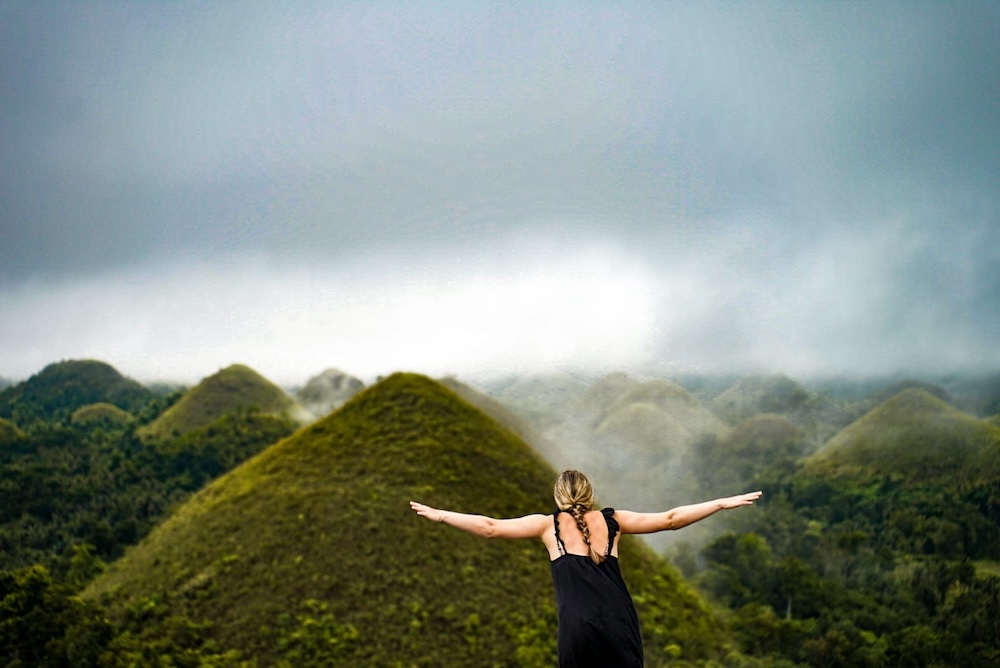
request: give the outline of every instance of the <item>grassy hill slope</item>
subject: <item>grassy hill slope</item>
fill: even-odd
[[[283,390],[247,366],[237,364],[228,367],[207,378],[186,393],[173,405],[155,420],[140,430],[140,435],[167,438],[188,433],[213,422],[224,415],[242,409],[256,408],[261,412],[296,419],[303,418],[300,406]]]
[[[0,392],[0,417],[11,419],[17,424],[26,425],[33,420],[46,420],[66,418],[80,407],[91,404],[105,402],[129,412],[136,411],[147,403],[153,396],[152,392],[137,382],[123,376],[112,366],[96,360],[72,360],[51,364],[25,381]]]
[[[966,482],[994,479],[1000,476],[1000,428],[960,411],[923,389],[909,388],[885,401],[840,432],[806,461],[810,468],[827,467],[846,469],[860,469],[887,475],[900,475],[910,479],[927,479],[950,476]]]
[[[266,665],[425,666],[550,666],[554,664],[555,614],[547,555],[542,544],[526,541],[486,541],[415,517],[407,505],[411,498],[462,511],[508,517],[549,510],[554,472],[518,438],[439,383],[418,375],[396,374],[358,394],[337,412],[285,439],[211,484],[94,582],[84,596],[105,597],[115,611],[165,609],[167,614],[152,616],[147,630],[154,638],[172,619],[212,620],[211,633],[223,649],[236,649]],[[682,583],[675,571],[637,541],[622,540],[622,567],[640,612],[651,663],[678,653],[689,660],[717,656],[723,639],[719,624],[699,597]]]

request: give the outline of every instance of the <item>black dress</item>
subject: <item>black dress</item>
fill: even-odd
[[[556,540],[560,556],[551,562],[558,614],[558,668],[643,668],[643,653],[637,613],[620,571],[618,560],[611,552],[619,526],[614,516],[614,509],[606,508],[601,511],[608,526],[608,543],[604,561],[596,565],[590,557],[567,553],[559,534],[558,510],[553,513]]]

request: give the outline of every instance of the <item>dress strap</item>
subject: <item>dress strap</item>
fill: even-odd
[[[559,528],[559,516],[560,510],[556,509],[553,513],[553,519],[555,535],[558,550],[560,555],[565,555],[566,551],[565,546],[560,537]]]
[[[608,558],[611,554],[615,538],[620,528],[618,523],[614,516],[615,510],[612,508],[604,508],[601,512],[605,519],[608,529],[608,539],[607,548],[604,556]]]

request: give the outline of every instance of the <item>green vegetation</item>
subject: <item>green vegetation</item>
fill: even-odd
[[[32,421],[50,421],[68,418],[76,409],[89,404],[107,402],[129,412],[137,410],[149,402],[153,393],[138,383],[123,376],[107,363],[91,360],[75,360],[51,364],[22,383],[0,391],[0,418],[8,418],[25,429]]]
[[[761,665],[878,666],[995,666],[1000,659],[1000,579],[996,564],[1000,556],[1000,475],[968,462],[984,462],[979,448],[998,447],[988,438],[976,442],[977,435],[993,433],[980,421],[956,410],[922,389],[910,388],[884,402],[841,433],[814,456],[800,460],[804,435],[774,416],[756,416],[721,441],[702,444],[692,465],[703,485],[729,484],[742,478],[767,491],[758,512],[733,514],[727,518],[730,529],[697,552],[688,544],[675,552],[675,562],[713,601],[733,609],[732,625],[739,647]]]
[[[85,591],[88,601],[106,601],[116,618],[144,600],[166,608],[165,616],[214,621],[209,634],[222,648],[237,650],[265,665],[494,665],[551,666],[554,659],[555,613],[546,553],[540,544],[518,541],[485,541],[416,519],[407,505],[411,498],[494,516],[517,516],[549,508],[554,473],[526,444],[438,383],[417,375],[396,374],[358,395],[330,417],[302,430],[209,485],[104,573]],[[639,606],[653,666],[672,655],[694,660],[718,655],[723,637],[720,623],[672,569],[636,541],[625,541],[622,563]]]
[[[120,556],[126,547],[140,539],[176,505],[208,481],[291,432],[293,425],[277,417],[249,412],[228,415],[206,427],[173,441],[143,443],[135,437],[132,422],[35,423],[16,443],[0,450],[0,568],[18,568],[40,563],[60,575],[67,571],[67,556],[74,545],[90,544],[99,558],[109,560]]]
[[[13,444],[23,439],[24,434],[14,423],[4,418],[0,418],[0,448],[9,444]]]
[[[155,420],[138,431],[142,438],[170,438],[183,435],[205,426],[225,415],[243,409],[252,409],[284,418],[298,420],[302,417],[300,408],[288,394],[253,370],[243,365],[232,365],[206,378],[196,386],[182,395],[178,401]]]

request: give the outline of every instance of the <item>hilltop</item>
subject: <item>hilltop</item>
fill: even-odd
[[[304,387],[297,391],[294,395],[296,400],[315,418],[322,418],[339,407],[364,388],[364,383],[358,379],[337,369],[330,368],[309,379]]]
[[[754,375],[742,378],[728,388],[711,402],[712,407],[727,420],[735,424],[755,415],[764,413],[775,414],[787,414],[796,411],[809,399],[809,392],[800,384],[784,375],[774,374],[772,375]]]
[[[395,374],[355,396],[336,413],[293,434],[209,485],[92,583],[84,597],[106,600],[115,616],[129,609],[154,609],[143,632],[155,639],[179,619],[212,620],[208,632],[222,649],[235,649],[267,666],[286,660],[293,665],[550,666],[554,663],[555,611],[545,547],[526,541],[487,541],[415,518],[407,505],[411,498],[462,511],[508,517],[549,510],[554,471],[520,439],[438,382],[413,374]],[[718,620],[672,569],[637,540],[622,540],[622,567],[639,609],[649,657],[717,658],[725,638]]]
[[[910,387],[883,402],[841,431],[807,460],[807,466],[848,470],[858,470],[910,479],[930,479],[953,475],[963,481],[988,480],[1000,476],[1000,428],[957,409],[922,388]]]
[[[153,393],[139,383],[124,376],[108,363],[93,360],[71,360],[51,364],[25,381],[0,391],[0,417],[10,419],[23,426],[34,420],[55,420],[69,417],[77,408],[96,403],[108,403],[128,412],[134,412],[140,409],[153,397]]]
[[[141,429],[139,435],[167,438],[185,434],[205,426],[225,415],[239,410],[254,409],[264,413],[302,421],[307,421],[301,407],[283,390],[247,366],[236,364],[225,368],[201,381],[198,385],[184,393],[179,400],[155,420]]]
[[[83,424],[87,425],[94,424],[122,425],[127,424],[133,420],[133,416],[129,413],[111,404],[104,402],[89,404],[74,411],[71,417],[70,422],[74,424]]]

